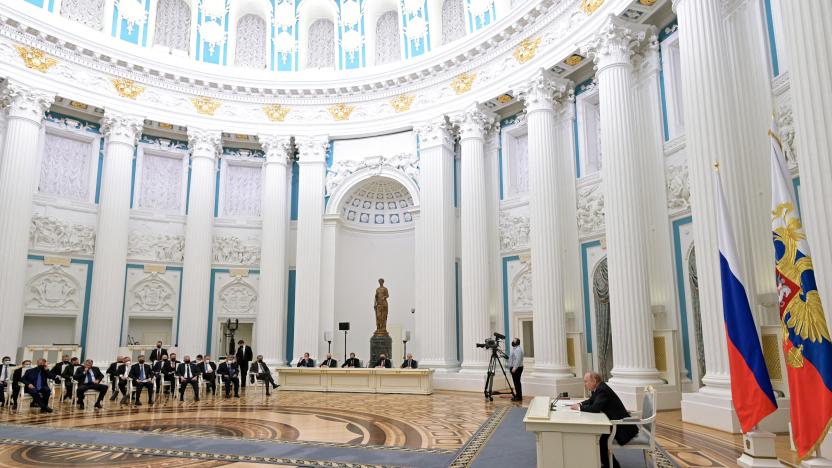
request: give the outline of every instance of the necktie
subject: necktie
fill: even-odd
[[[140,363],[140,380],[145,380],[145,372],[144,365],[141,365]]]
[[[37,371],[36,389],[39,390],[42,388],[42,376],[40,371]]]
[[[87,383],[90,384],[93,382],[92,372],[91,369],[87,371]]]
[[[185,375],[186,379],[190,379],[191,377],[190,370],[190,366],[189,364],[185,364],[186,368],[186,372]]]

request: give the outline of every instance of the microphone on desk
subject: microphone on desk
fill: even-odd
[[[554,411],[556,409],[556,405],[559,400],[563,398],[569,398],[568,392],[560,392],[550,406],[550,410]]]

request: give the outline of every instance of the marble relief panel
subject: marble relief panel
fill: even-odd
[[[27,278],[24,296],[24,313],[28,315],[81,315],[83,311],[87,285],[87,273],[88,265],[79,263],[70,263],[68,258],[65,264],[48,264],[42,260],[30,259],[27,264]]]
[[[256,315],[257,311],[259,280],[259,274],[249,273],[244,276],[233,272],[216,272],[214,278],[214,294],[213,299],[214,313],[216,318],[231,317],[252,317]]]
[[[175,316],[178,311],[181,271],[169,269],[161,272],[157,271],[148,271],[138,268],[129,268],[127,274],[125,301],[125,314],[130,315],[150,315],[156,317]]]
[[[500,210],[498,222],[500,245],[501,253],[527,250],[529,248],[530,224],[528,204],[512,208],[505,208]]]

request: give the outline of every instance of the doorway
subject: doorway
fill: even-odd
[[[236,342],[242,339],[250,346],[256,355],[256,343],[253,342],[253,322],[240,322],[238,327],[234,332],[233,343],[230,338],[226,336],[227,326],[227,322],[223,320],[219,322],[217,338],[217,346],[213,351],[218,357],[224,356],[231,350],[236,350]]]

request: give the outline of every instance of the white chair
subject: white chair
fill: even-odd
[[[30,405],[33,400],[32,396],[26,393],[26,384],[20,381],[19,386],[20,390],[17,401],[17,408],[16,412],[20,414],[20,410],[23,406],[23,402],[27,399],[31,400]],[[50,395],[48,403],[47,403],[49,407],[53,406],[54,396],[54,381],[47,381],[47,384],[50,390]]]
[[[258,379],[258,374],[255,372],[249,372],[246,377],[248,380],[247,384],[252,387],[257,388],[261,388],[264,395],[268,387],[267,381],[265,380]]]
[[[77,403],[77,394],[79,383],[73,379],[72,384],[72,404],[74,407]],[[97,401],[98,395],[98,390],[90,388],[84,392],[85,398],[87,394],[92,393],[95,395],[95,401]],[[87,405],[85,405],[86,410]]]
[[[131,409],[135,406],[136,401],[134,393],[135,393],[135,387],[132,378],[128,378],[127,389],[127,395],[129,396],[129,400],[128,404]],[[154,378],[150,378],[151,387],[146,391],[149,391],[151,395],[155,396],[156,386],[156,382]]]
[[[651,386],[646,386],[643,397],[642,410],[630,412],[636,416],[634,416],[620,420],[611,420],[612,426],[612,431],[608,439],[608,446],[609,466],[613,466],[613,449],[642,450],[644,457],[646,466],[650,464],[647,459],[648,453],[653,460],[652,466],[656,468],[656,457],[654,453],[656,445],[655,438],[655,430],[654,426],[656,417],[656,411],[655,407],[656,393],[655,389]],[[616,443],[615,439],[615,435],[619,426],[626,425],[637,426],[640,432],[626,444],[622,446]]]

